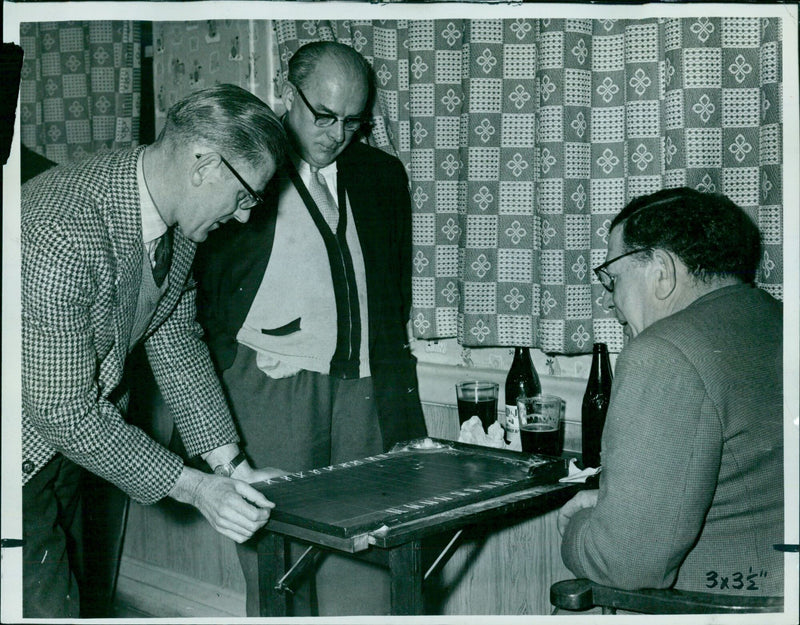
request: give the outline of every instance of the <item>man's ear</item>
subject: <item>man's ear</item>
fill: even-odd
[[[661,300],[668,298],[673,292],[677,285],[677,274],[674,260],[671,254],[664,250],[658,249],[653,250],[653,258],[651,262],[651,274],[654,280],[654,292],[656,297]]]
[[[281,98],[285,107],[287,111],[290,111],[293,105],[294,100],[295,92],[292,85],[289,81],[284,81],[283,86],[281,92]]]
[[[219,154],[215,152],[205,152],[207,153],[196,155],[191,171],[191,181],[193,186],[200,186],[205,182],[218,180],[220,176],[221,159]]]

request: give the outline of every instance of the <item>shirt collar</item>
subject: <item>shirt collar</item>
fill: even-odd
[[[296,151],[290,147],[288,150],[288,156],[293,165],[303,179],[310,174],[310,164],[303,160],[301,156]],[[327,180],[331,180],[331,176],[336,180],[337,166],[336,160],[325,167],[318,170]]]
[[[137,161],[137,180],[139,193],[143,240],[145,244],[152,242],[162,236],[168,228],[167,224],[163,221],[147,188],[145,181],[143,167],[143,162],[145,150],[142,150]]]

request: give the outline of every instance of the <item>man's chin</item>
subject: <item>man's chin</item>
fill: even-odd
[[[213,224],[215,225],[207,229],[202,230],[198,230],[191,232],[187,232],[181,231],[182,235],[186,238],[195,243],[201,243],[207,239],[210,230],[215,229],[220,225],[218,224]]]

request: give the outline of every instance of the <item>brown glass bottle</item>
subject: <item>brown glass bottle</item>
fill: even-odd
[[[599,467],[601,463],[601,440],[607,411],[611,395],[612,375],[607,345],[603,343],[594,343],[591,368],[587,385],[582,404],[582,458],[584,467]]]
[[[541,383],[532,361],[528,347],[515,347],[514,357],[505,382],[505,433],[506,442],[510,442],[510,436],[518,435],[519,429],[517,402],[517,397],[531,397],[541,394]]]

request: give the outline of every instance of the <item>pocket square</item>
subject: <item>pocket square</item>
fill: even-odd
[[[294,320],[278,328],[266,329],[262,328],[261,333],[266,335],[277,336],[285,336],[300,331],[301,327],[301,318],[299,317]]]

